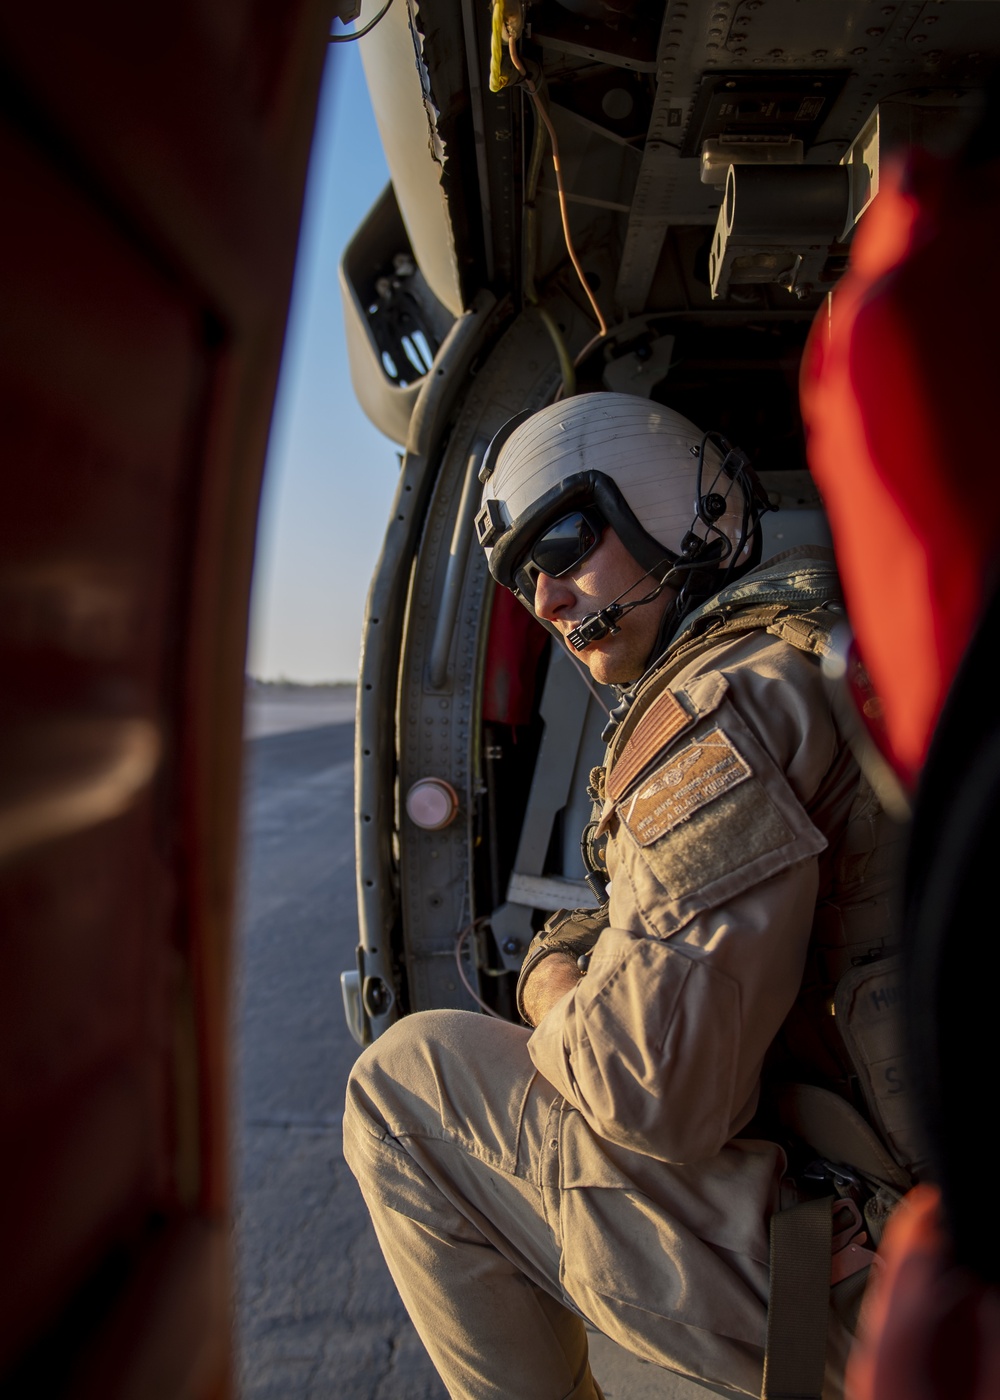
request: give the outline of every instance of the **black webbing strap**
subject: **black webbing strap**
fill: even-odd
[[[822,1400],[830,1303],[832,1239],[832,1196],[806,1202],[772,1215],[770,1231],[770,1286],[762,1400]]]

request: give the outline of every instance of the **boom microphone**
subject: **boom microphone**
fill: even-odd
[[[625,610],[617,603],[612,603],[606,608],[588,615],[567,635],[567,639],[573,648],[580,651],[593,642],[620,631],[617,622]]]

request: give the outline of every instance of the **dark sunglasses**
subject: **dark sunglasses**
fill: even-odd
[[[529,552],[513,572],[513,581],[517,591],[530,600],[534,599],[537,577],[540,572],[556,579],[570,572],[586,558],[600,542],[606,523],[602,513],[592,507],[569,513],[552,524],[535,540]]]

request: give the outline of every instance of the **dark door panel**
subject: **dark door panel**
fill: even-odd
[[[259,485],[283,332],[326,25],[321,6],[189,6],[8,7],[0,24],[0,160],[3,176],[0,428],[5,504],[0,516],[0,984],[3,1283],[0,1287],[0,1389],[13,1395],[220,1396],[228,1393],[227,1010],[246,622]]]

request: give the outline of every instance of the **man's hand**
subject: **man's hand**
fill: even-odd
[[[539,961],[531,971],[523,989],[522,998],[524,1017],[535,1028],[549,1010],[581,980],[581,973],[575,959],[564,953],[552,953]]]
[[[519,974],[516,994],[517,1008],[525,1023],[535,1027],[556,1002],[575,986],[581,975],[578,958],[588,957],[608,923],[608,908],[606,904],[597,909],[560,910],[555,912],[531,941]]]

